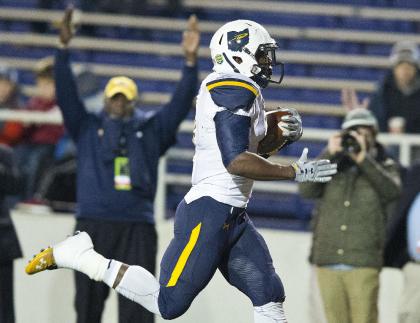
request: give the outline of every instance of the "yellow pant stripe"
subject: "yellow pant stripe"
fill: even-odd
[[[212,89],[216,87],[223,86],[236,86],[245,88],[252,92],[256,97],[258,95],[258,91],[252,86],[246,83],[241,82],[237,81],[222,81],[215,83],[206,86],[209,91]]]
[[[188,242],[181,254],[178,260],[172,273],[169,281],[166,287],[170,287],[175,286],[187,262],[189,257],[195,246],[199,236],[201,228],[201,221],[192,231]]]

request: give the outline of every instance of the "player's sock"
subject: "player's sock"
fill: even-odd
[[[120,294],[141,305],[154,314],[161,315],[158,306],[158,298],[160,289],[160,285],[154,276],[145,269],[139,266],[130,266],[114,260],[111,260],[105,273],[103,281],[109,286],[115,289]]]
[[[76,270],[87,275],[92,279],[98,281],[102,281],[103,277],[108,265],[109,260],[98,253],[94,250],[92,241],[89,235],[85,232],[78,232],[74,235],[69,237],[63,241],[57,244],[52,247],[54,261],[58,268],[67,268]]]
[[[283,303],[275,302],[271,302],[262,306],[254,307],[254,323],[287,323],[287,320],[284,311],[283,307]]]
[[[79,271],[88,275],[92,279],[96,281],[102,281],[108,265],[110,259],[107,259],[98,253],[94,249],[90,249],[81,255],[78,260],[78,264],[76,268]]]
[[[54,261],[58,268],[67,268],[76,270],[85,274],[94,280],[104,282],[111,287],[124,296],[140,304],[150,311],[156,314],[160,314],[157,301],[159,293],[160,286],[155,277],[146,270],[138,266],[129,266],[117,261],[107,259],[93,249],[93,243],[89,236],[86,232],[79,232],[74,235],[57,244],[52,248]]]

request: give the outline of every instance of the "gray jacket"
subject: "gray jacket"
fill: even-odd
[[[399,197],[400,191],[400,178],[397,164],[392,159],[384,157],[375,159],[369,156],[359,165],[351,163],[348,167],[338,172],[329,183],[308,183],[300,184],[300,191],[303,197],[319,199],[314,212],[313,225],[313,239],[310,259],[312,263],[322,266],[342,263],[355,266],[380,268],[383,263],[384,236],[387,217],[387,206]],[[325,152],[321,158],[333,158]]]

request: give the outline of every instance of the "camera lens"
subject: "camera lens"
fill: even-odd
[[[347,132],[342,135],[342,147],[345,152],[350,153],[359,153],[361,150],[361,148],[358,142],[357,141],[350,133]]]

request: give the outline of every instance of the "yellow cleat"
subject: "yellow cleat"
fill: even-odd
[[[57,268],[53,254],[53,249],[52,247],[48,247],[48,248],[35,255],[33,259],[29,261],[29,262],[25,269],[26,273],[30,275],[46,270],[52,270]]]

